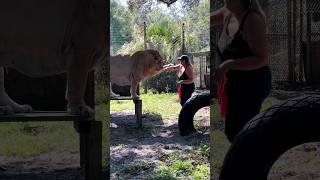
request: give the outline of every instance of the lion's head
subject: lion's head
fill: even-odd
[[[148,49],[146,50],[138,51],[133,54],[131,58],[133,62],[132,73],[135,78],[140,80],[144,79],[149,78],[157,74],[162,70],[163,66],[163,59],[159,52],[159,51],[152,49]]]
[[[145,52],[151,54],[150,59],[148,59],[148,67],[149,71],[151,71],[155,72],[160,71],[163,67],[163,59],[158,50],[151,49],[147,49],[146,51],[145,49]]]

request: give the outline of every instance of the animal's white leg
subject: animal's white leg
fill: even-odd
[[[78,16],[76,16],[74,22],[73,21],[72,41],[74,52],[74,59],[68,62],[67,74],[68,82],[68,90],[67,94],[68,104],[68,109],[72,115],[73,114],[89,115],[90,117],[94,117],[94,111],[89,107],[85,104],[84,99],[88,75],[88,73],[94,64],[98,63],[98,61],[105,57],[109,48],[107,45],[107,28],[108,28],[106,24],[107,20],[107,16],[105,16],[107,8],[106,4],[104,0],[93,0],[95,1],[90,1],[89,6],[85,5],[80,5]]]
[[[11,99],[8,95],[5,90],[4,83],[4,68],[2,67],[0,67],[0,114],[11,114],[15,112],[18,113],[31,112],[32,110],[31,106],[27,105],[20,105]]]
[[[131,80],[131,84],[130,93],[132,98],[135,99],[140,99],[140,98],[137,94],[137,88],[139,83],[137,81],[133,80]]]
[[[120,95],[119,94],[115,94],[112,90],[112,85],[110,81],[110,97],[119,97]]]
[[[89,53],[85,51],[78,50],[75,54],[75,59],[69,62],[67,72],[67,80],[68,78],[67,85],[67,93],[68,107],[68,111],[72,114],[83,115],[87,115],[93,117],[94,113],[94,111],[89,107],[85,104],[84,99],[89,69],[90,63],[91,63]]]

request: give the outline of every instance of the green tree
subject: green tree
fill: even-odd
[[[159,50],[164,59],[165,63],[176,63],[176,57],[181,55],[182,33],[182,24],[185,23],[185,44],[188,52],[204,51],[209,50],[209,14],[210,0],[190,0],[178,1],[183,4],[180,8],[178,4],[172,7],[170,12],[164,11],[164,9],[157,6],[160,1],[150,0],[128,0],[128,7],[123,7],[112,0],[112,10],[111,14],[112,28],[114,28],[114,34],[111,34],[112,43],[116,43],[113,49],[116,54],[131,54],[139,50],[144,49],[144,21],[147,26],[146,30],[147,38],[147,48],[153,48]],[[157,77],[148,81],[148,84],[159,92],[166,91],[176,91],[176,77],[175,73],[167,73],[156,76]]]
[[[203,0],[197,5],[199,6],[194,7],[194,10],[189,13],[184,19],[186,23],[186,42],[187,48],[189,52],[206,51],[210,49],[210,18],[209,20],[210,12],[210,4],[209,0]]]
[[[131,42],[133,38],[132,35],[131,24],[127,22],[131,22],[131,17],[126,8],[117,3],[115,0],[112,0],[111,3],[110,22],[111,42],[111,54],[113,54],[117,51],[127,42]]]

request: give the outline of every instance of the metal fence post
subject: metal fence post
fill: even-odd
[[[185,25],[183,22],[182,27],[182,54],[185,54],[186,53],[185,42]]]
[[[287,17],[288,27],[287,31],[288,37],[287,35],[288,39],[287,38],[288,42],[288,60],[289,72],[288,76],[289,74],[289,81],[293,82],[292,81],[292,46],[293,48],[292,41],[292,2],[293,1],[289,0],[287,2]]]
[[[147,42],[146,27],[146,22],[144,22],[144,49],[147,49]],[[145,80],[144,85],[144,93],[147,94],[148,88],[148,82],[149,81]],[[138,87],[138,93],[139,91],[139,85]]]
[[[312,78],[311,75],[311,55],[310,57],[311,51],[311,20],[310,5],[310,1],[306,1],[306,5],[307,23],[307,33],[306,31],[307,36],[306,53],[306,57],[307,71],[306,76],[307,74],[307,82],[311,83],[310,82]]]

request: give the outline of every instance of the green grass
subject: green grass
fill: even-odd
[[[67,150],[71,151],[75,151],[79,145],[77,133],[75,131],[71,122],[44,122],[22,123],[17,123],[14,122],[10,123],[1,123],[0,126],[1,131],[0,132],[1,139],[0,140],[0,156],[17,156],[26,157],[39,155],[43,153],[47,153],[53,151],[63,151]],[[33,129],[31,132],[27,131],[24,129]]]
[[[139,162],[141,163],[139,164],[127,165],[123,165],[122,170],[122,172],[128,174],[132,175],[136,175],[140,173],[142,171],[151,168],[149,167],[151,166],[146,163]]]
[[[8,123],[0,123],[0,156],[13,157],[28,157],[37,156],[41,154],[53,152],[61,152],[66,151],[75,152],[79,152],[79,135],[75,130],[72,122],[32,122],[24,123],[10,122]],[[104,162],[106,162],[109,155],[109,146],[108,131],[109,127],[108,122],[109,115],[107,105],[101,100],[95,105],[96,116],[96,120],[103,122],[103,148]],[[96,88],[99,88],[95,91],[101,92],[96,94],[101,98],[103,94],[100,86]]]
[[[174,174],[175,174],[175,172],[172,168],[165,166],[161,166],[159,170],[154,173],[154,175],[152,175],[151,180],[175,180],[177,179]]]
[[[210,147],[202,143],[200,146],[185,150],[182,152],[174,152],[170,154],[165,155],[159,159],[162,164],[154,173],[150,178],[154,180],[166,179],[170,180],[177,179],[197,179],[201,180],[205,179],[209,179],[210,174],[209,155]]]
[[[44,122],[22,123],[0,123],[0,156],[13,157],[30,157],[52,152],[61,152],[65,151],[74,152],[79,152],[79,136],[73,127],[73,122]],[[96,107],[97,115],[97,120],[103,121],[103,145],[104,165],[107,160],[106,158],[109,156],[108,138],[107,133],[106,114],[105,105],[98,105]],[[32,131],[27,131],[24,129],[32,129]]]
[[[179,100],[177,94],[172,93],[158,94],[149,93],[147,94],[141,94],[140,97],[142,99],[143,105],[143,114],[161,114],[162,119],[166,119],[172,117],[178,117],[178,115],[181,109],[181,105],[179,104]],[[112,100],[110,106],[110,110],[112,111],[133,110],[134,110],[134,104],[132,101],[116,100]]]
[[[213,134],[213,145],[212,150],[213,148],[213,163],[212,161],[213,169],[214,169],[219,172],[220,172],[222,165],[223,160],[228,148],[229,148],[230,144],[226,137],[225,138],[224,132],[219,131],[215,131]]]

